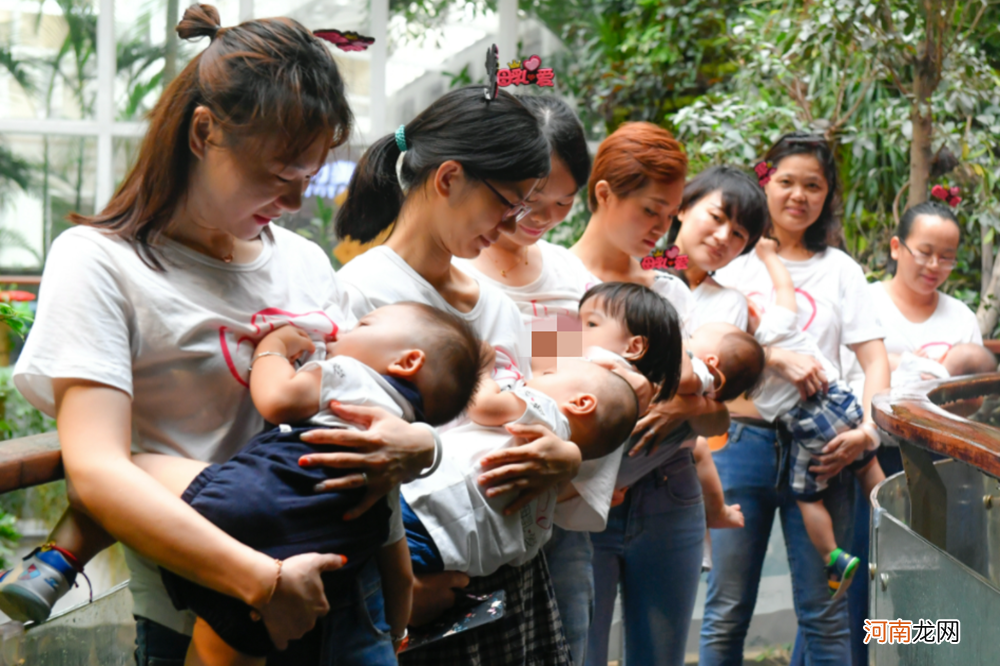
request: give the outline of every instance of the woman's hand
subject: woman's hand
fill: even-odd
[[[285,649],[289,641],[300,638],[315,626],[317,619],[327,614],[330,608],[320,574],[341,568],[346,561],[344,557],[334,554],[323,554],[309,553],[288,558],[282,563],[279,577],[275,569],[276,585],[270,599],[259,611],[272,640],[279,650]]]
[[[345,521],[357,518],[394,487],[413,479],[433,463],[435,446],[433,435],[424,427],[412,425],[380,408],[343,405],[333,401],[329,407],[336,416],[364,427],[362,431],[339,429],[312,430],[302,435],[302,441],[319,445],[327,444],[355,448],[358,453],[315,453],[303,457],[299,464],[304,467],[320,466],[355,470],[359,473],[325,481],[317,486],[317,491],[343,490],[367,486],[367,492],[361,503],[344,516]]]
[[[648,448],[650,452],[655,451],[656,447],[674,430],[691,417],[717,409],[718,403],[702,396],[684,395],[678,395],[670,400],[653,403],[647,414],[638,421],[633,431],[633,436],[642,433],[642,436],[629,452],[630,456],[638,455]]]
[[[413,590],[413,601],[409,626],[419,626],[430,622],[436,619],[443,613],[454,606],[456,601],[456,590],[464,588],[469,584],[469,576],[461,572],[448,571],[440,573],[416,575]]]
[[[867,433],[859,427],[841,433],[834,438],[822,449],[822,453],[816,457],[820,463],[812,465],[809,470],[815,474],[820,481],[827,480],[840,473],[842,469],[855,460],[861,452],[865,450],[871,441]]]
[[[772,346],[769,350],[768,366],[774,368],[779,374],[797,387],[801,398],[804,400],[820,391],[826,391],[828,387],[828,380],[819,361],[813,357]]]
[[[513,490],[520,490],[519,494],[504,510],[505,515],[511,515],[544,493],[574,478],[578,472],[582,457],[579,447],[575,444],[561,439],[541,425],[507,424],[506,429],[526,443],[489,454],[479,462],[484,471],[478,478],[479,484],[486,488],[486,497],[494,497]]]

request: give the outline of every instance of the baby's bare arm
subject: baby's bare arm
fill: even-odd
[[[755,250],[767,269],[775,290],[777,305],[793,312],[797,313],[797,306],[795,298],[795,288],[789,272],[777,254],[777,244],[773,239],[761,238],[758,242]]]
[[[307,334],[292,326],[284,326],[266,336],[258,345],[254,353],[255,359],[250,376],[250,389],[254,405],[268,422],[276,424],[301,422],[319,412],[322,375],[319,369],[297,373],[291,362],[305,353],[310,353],[316,349]]]
[[[499,385],[492,379],[484,376],[468,410],[469,417],[476,423],[483,426],[492,427],[502,426],[519,418],[524,414],[525,403],[512,392],[508,391],[501,391]]]
[[[385,616],[393,636],[401,636],[410,620],[414,581],[411,560],[406,538],[402,538],[395,543],[382,547],[376,555],[377,562],[381,578],[385,605]]]

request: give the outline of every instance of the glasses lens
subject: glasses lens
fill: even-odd
[[[531,212],[531,207],[522,204],[516,208],[515,222],[519,222]]]

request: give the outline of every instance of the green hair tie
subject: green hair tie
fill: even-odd
[[[408,149],[405,134],[405,125],[400,125],[395,133],[395,137],[396,143],[401,153],[405,153]]]

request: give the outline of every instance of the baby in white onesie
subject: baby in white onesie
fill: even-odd
[[[487,576],[506,564],[518,566],[531,560],[551,535],[552,525],[574,530],[576,511],[561,510],[555,490],[529,503],[516,515],[506,515],[503,508],[512,501],[509,493],[487,498],[477,480],[482,470],[478,462],[488,454],[513,445],[516,438],[503,427],[510,423],[541,425],[581,448],[583,461],[603,457],[617,448],[630,434],[638,418],[638,400],[630,384],[619,375],[585,359],[560,359],[558,366],[505,392],[489,379],[482,384],[468,411],[471,422],[443,433],[444,455],[440,468],[432,476],[403,485],[403,515],[415,573],[428,573],[446,570],[461,571],[473,576]],[[587,484],[576,484],[576,492],[586,492]]]

